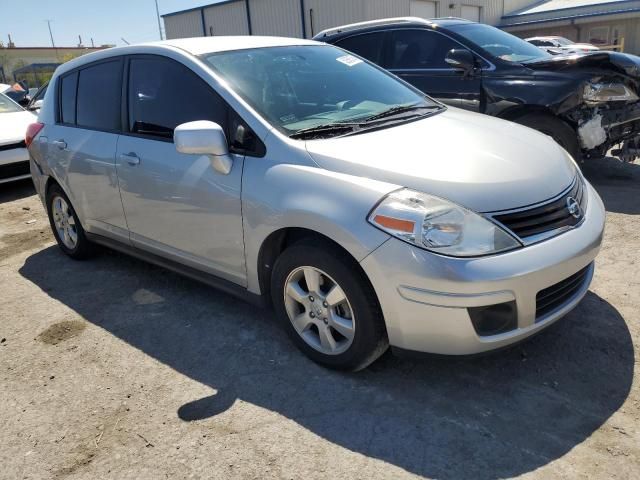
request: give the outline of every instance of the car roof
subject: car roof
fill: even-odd
[[[284,46],[313,45],[317,45],[320,43],[312,40],[282,37],[260,36],[215,36],[211,37],[199,37],[167,40],[140,44],[143,45],[167,46],[181,49],[196,56],[202,54],[245,49],[271,47]]]
[[[400,26],[430,27],[428,28],[443,27],[467,23],[475,23],[468,20],[454,17],[447,17],[428,19],[417,17],[397,17],[354,23],[330,28],[322,31],[315,35],[314,39],[323,40],[330,37],[363,30],[368,30],[383,29],[389,26]]]
[[[164,50],[178,51],[196,56],[211,53],[258,48],[285,46],[323,45],[322,43],[311,40],[281,37],[253,36],[215,36],[213,37],[200,37],[176,39],[136,44],[99,50],[75,58],[63,64],[56,69],[55,76],[59,76],[76,68],[95,61],[99,61],[118,56],[151,53],[158,53]]]

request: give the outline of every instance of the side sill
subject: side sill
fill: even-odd
[[[93,234],[86,232],[85,235],[89,241],[120,252],[161,267],[210,286],[256,306],[264,308],[269,306],[267,299],[262,295],[255,294],[240,286],[229,281],[162,257],[108,238],[100,235]]]

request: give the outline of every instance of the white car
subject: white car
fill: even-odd
[[[36,120],[36,116],[25,110],[19,105],[5,95],[0,92],[0,183],[3,183],[30,177],[29,160],[29,155],[25,145],[25,136],[28,126]]]
[[[540,37],[535,37],[527,38],[526,41],[538,47],[551,53],[562,53],[566,54],[585,53],[601,50],[599,48],[591,44],[585,43],[576,43],[564,37],[548,36],[542,36]]]

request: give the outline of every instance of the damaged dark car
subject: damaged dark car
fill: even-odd
[[[415,18],[399,18],[342,26],[319,33],[314,39],[339,46],[382,66],[436,99],[450,105],[510,120],[533,128],[551,136],[577,160],[601,157],[614,147],[614,154],[626,161],[633,161],[640,153],[640,103],[638,95],[640,84],[640,58],[620,53],[602,51],[568,56],[552,55],[508,33],[490,26],[458,19],[423,20]]]

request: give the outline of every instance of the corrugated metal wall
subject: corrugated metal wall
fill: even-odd
[[[410,15],[411,0],[304,0],[304,12],[306,35],[310,37],[324,29],[355,22],[384,18]],[[290,36],[299,37],[303,35],[301,21],[300,0],[250,0],[251,21],[253,34]],[[238,0],[233,2],[206,7],[204,11],[207,35],[240,35],[249,33],[245,0]],[[504,10],[513,11],[534,3],[535,0],[440,0],[434,0],[437,16],[462,16],[462,6],[477,6],[481,8],[481,21],[490,24],[499,24]],[[202,35],[200,10],[164,17],[168,38]]]
[[[332,27],[364,20],[364,4],[365,0],[305,0],[305,16],[307,36],[311,37],[322,30]]]
[[[249,34],[247,19],[246,5],[244,0],[240,0],[233,2],[220,5],[215,5],[204,9],[206,32],[206,36],[229,35],[245,35]]]
[[[203,35],[202,28],[202,20],[200,10],[197,10],[164,17],[165,30],[167,39],[185,38]]]
[[[302,14],[300,6],[300,0],[250,0],[250,7],[252,30],[252,34],[257,35],[283,36],[292,37],[302,37],[302,23],[301,25]]]

